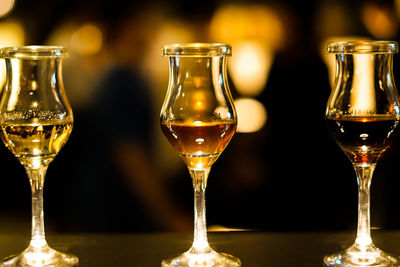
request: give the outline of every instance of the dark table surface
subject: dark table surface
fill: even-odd
[[[241,259],[243,266],[253,267],[262,266],[303,267],[322,266],[322,260],[323,256],[340,250],[350,245],[356,237],[354,233],[333,232],[299,233],[236,232],[235,232],[227,233],[209,233],[209,242],[214,249],[220,252],[229,253]],[[51,247],[62,251],[72,253],[79,257],[81,267],[94,266],[98,267],[107,266],[144,266],[148,267],[159,266],[162,259],[175,256],[185,251],[190,247],[192,240],[192,234],[164,233],[147,233],[145,234],[47,234],[47,240]],[[5,257],[23,250],[29,241],[29,236],[10,234],[0,234],[0,257]],[[395,254],[400,255],[400,231],[387,231],[375,230],[373,234],[373,240],[378,247]]]

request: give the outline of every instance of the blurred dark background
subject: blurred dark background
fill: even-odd
[[[325,106],[331,89],[333,60],[324,54],[328,40],[356,39],[361,38],[399,40],[400,1],[331,1],[327,0],[301,1],[229,1],[205,0],[200,2],[179,0],[149,1],[47,0],[35,1],[1,0],[0,5],[0,46],[39,44],[67,46],[71,56],[63,62],[64,83],[75,115],[74,130],[67,144],[49,167],[45,184],[45,219],[48,232],[117,232],[192,231],[193,191],[188,171],[162,135],[159,126],[159,112],[168,85],[168,60],[161,57],[162,46],[171,43],[194,42],[217,42],[233,44],[233,55],[228,64],[230,86],[239,114],[239,131],[211,170],[207,191],[207,222],[211,230],[241,229],[271,231],[355,230],[357,217],[357,183],[351,164],[332,138],[325,125],[324,118]],[[30,186],[23,167],[4,146],[0,146],[1,173],[0,214],[0,232],[30,232]],[[399,185],[400,141],[396,141],[380,161],[374,175],[371,191],[372,226],[381,229],[400,229]],[[394,62],[395,79],[400,82],[400,61],[397,55]]]

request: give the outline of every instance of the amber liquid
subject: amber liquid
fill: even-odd
[[[214,163],[230,141],[236,130],[236,122],[219,122],[201,123],[197,122],[193,123],[161,122],[161,128],[163,133],[185,163],[190,169],[203,169],[210,168],[213,163]]]
[[[73,125],[70,121],[69,123],[43,124],[2,124],[0,127],[0,136],[5,144],[15,156],[21,160],[28,158],[44,158],[51,159],[55,157],[67,141],[71,133]]]
[[[399,120],[392,116],[380,115],[382,116],[369,116],[365,117],[345,116],[339,119],[335,119],[327,118],[327,124],[333,134],[335,140],[350,159],[355,163],[376,163],[382,155],[385,150],[389,147],[394,137],[396,136],[399,129]]]

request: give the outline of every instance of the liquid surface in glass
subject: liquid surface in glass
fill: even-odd
[[[372,163],[377,161],[381,157],[383,153],[390,145],[393,139],[396,135],[396,129],[399,125],[399,121],[396,117],[388,115],[375,115],[373,116],[343,116],[339,118],[327,118],[326,121],[328,126],[333,134],[334,138],[349,158],[350,157],[354,163]]]
[[[24,157],[49,157],[47,158],[55,157],[67,141],[72,131],[73,125],[71,122],[63,123],[65,122],[50,122],[46,124],[39,124],[35,123],[29,124],[1,123],[0,128],[0,135],[3,141],[6,145],[17,158]]]
[[[194,168],[203,169],[211,166],[216,160],[228,144],[235,132],[237,126],[236,122],[195,122],[191,123],[171,122],[161,122],[161,128],[163,133],[176,151],[177,151],[182,159],[189,168]]]

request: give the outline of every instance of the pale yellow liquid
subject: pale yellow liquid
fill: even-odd
[[[73,125],[71,122],[65,123],[59,122],[61,123],[37,124],[4,124],[0,125],[0,135],[4,143],[17,158],[37,157],[50,158],[54,158],[67,141],[72,131]]]

